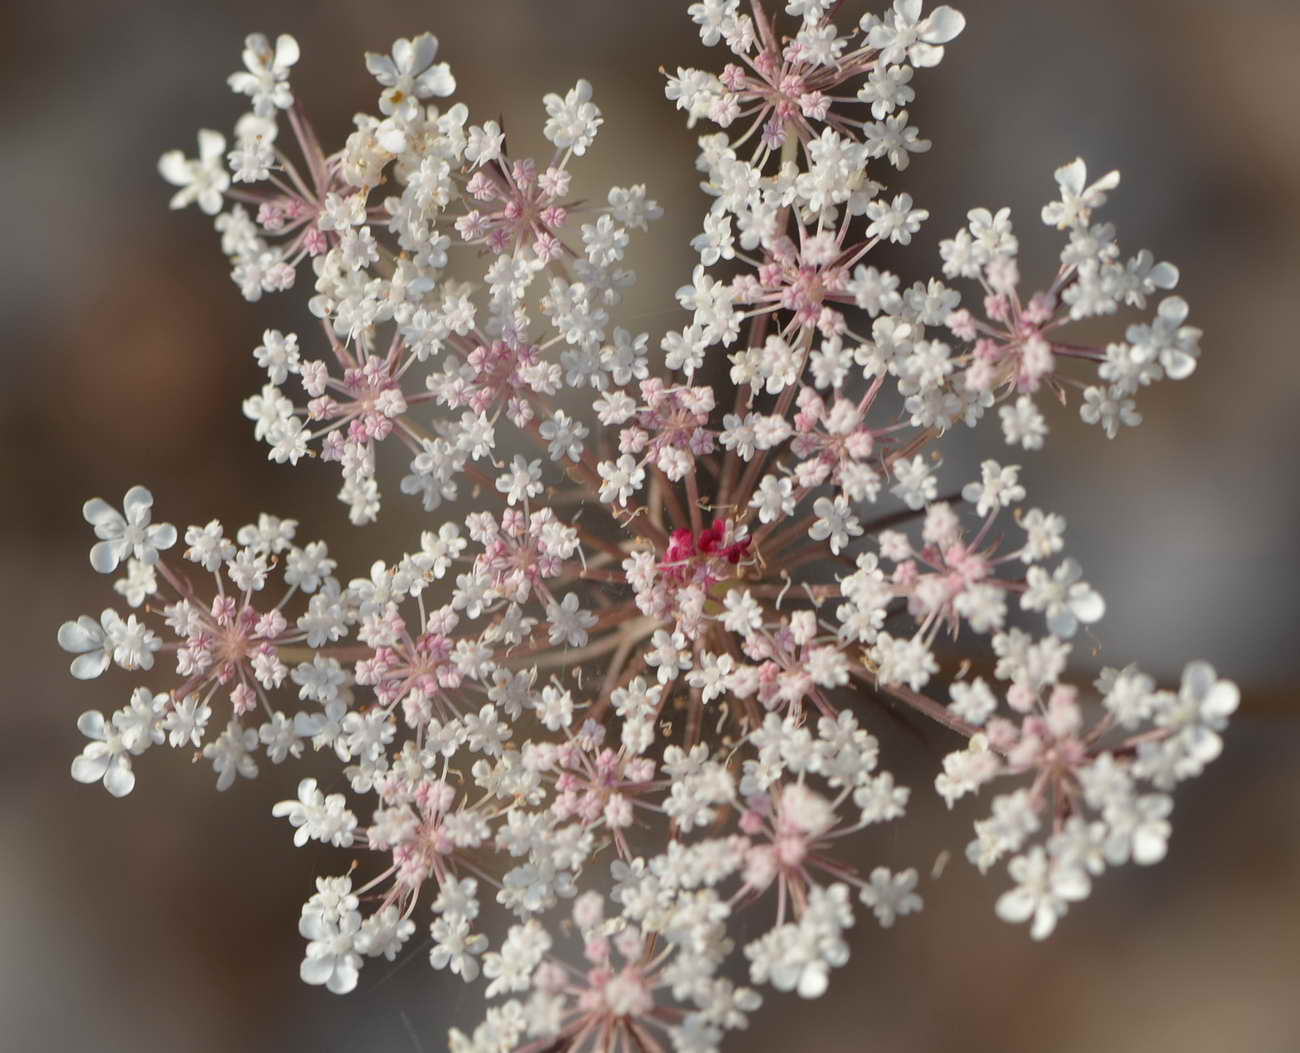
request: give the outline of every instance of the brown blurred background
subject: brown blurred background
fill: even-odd
[[[242,106],[224,87],[247,31],[294,32],[305,54],[292,79],[327,143],[340,143],[355,110],[375,104],[360,52],[430,28],[476,120],[504,115],[518,149],[540,142],[540,96],[588,76],[608,121],[578,176],[592,187],[644,180],[671,216],[635,244],[642,284],[627,310],[656,332],[673,319],[671,293],[690,269],[689,239],[703,207],[692,168],[692,138],[663,98],[657,67],[709,63],[678,1],[210,0],[162,5],[139,0],[9,0],[0,16],[3,225],[3,493],[0,554],[8,679],[0,760],[0,1049],[20,1051],[273,1051],[412,1053],[442,1049],[447,1024],[472,1025],[475,1005],[457,978],[431,972],[418,945],[394,966],[369,963],[358,992],[343,1000],[299,984],[296,915],[317,874],[344,870],[347,854],[295,848],[269,803],[290,794],[303,769],[263,765],[263,779],[216,796],[211,773],[162,748],[138,762],[139,788],[124,802],[69,780],[79,711],[123,704],[128,678],[74,683],[54,639],[60,621],[111,603],[110,585],[89,571],[80,502],[146,481],[163,516],[180,524],[219,516],[231,529],[263,509],[300,518],[304,535],[329,537],[348,576],[411,545],[421,522],[395,488],[380,526],[348,528],[331,470],[268,465],[238,407],[259,382],[250,353],[263,327],[305,325],[305,310],[284,296],[245,306],[230,283],[206,216],[169,213],[155,158],[173,146],[192,154],[198,126],[228,130]],[[850,965],[815,1008],[775,1000],[734,1048],[900,1051],[1300,1051],[1300,776],[1300,717],[1294,671],[1300,481],[1294,468],[1300,363],[1295,312],[1300,292],[1299,6],[1295,1],[967,0],[968,27],[939,69],[918,73],[915,120],[936,145],[898,181],[933,213],[902,269],[909,278],[937,272],[937,245],[974,205],[1014,207],[1026,279],[1050,273],[1059,241],[1036,221],[1058,165],[1082,154],[1094,174],[1119,167],[1125,181],[1107,211],[1129,252],[1144,246],[1179,265],[1206,356],[1192,379],[1145,394],[1146,426],[1113,442],[1060,413],[1047,453],[1022,458],[1035,501],[1068,516],[1073,548],[1110,604],[1096,661],[1143,664],[1169,682],[1189,657],[1205,657],[1244,688],[1224,759],[1178,796],[1170,858],[1156,869],[1115,871],[1044,947],[991,914],[1002,879],[978,880],[961,857],[974,809],[946,815],[928,786],[947,740],[884,729],[889,765],[914,787],[913,823],[865,845],[871,859],[927,871],[944,847],[954,855],[939,879],[924,881],[927,910],[884,934],[861,918]],[[996,440],[948,461],[947,483],[962,481]]]

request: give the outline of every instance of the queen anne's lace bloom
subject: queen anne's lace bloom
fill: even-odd
[[[1019,466],[986,459],[976,480],[952,480],[935,445],[991,417],[1011,448],[1041,448],[1053,405],[1078,392],[1080,415],[1109,434],[1138,423],[1138,390],[1194,371],[1200,346],[1172,266],[1143,251],[1125,260],[1100,212],[1119,175],[1089,181],[1083,160],[1062,166],[1042,221],[1066,236],[1056,275],[1023,294],[1010,210],[978,208],[940,250],[941,277],[908,286],[867,259],[882,242],[907,246],[930,213],[885,183],[930,147],[909,120],[916,71],[937,64],[966,23],[956,10],[904,0],[846,30],[828,0],[791,0],[778,15],[731,0],[698,0],[687,8],[705,44],[730,53],[719,73],[677,68],[665,93],[703,131],[697,165],[712,203],[692,244],[700,262],[675,296],[686,315],[656,337],[619,312],[639,232],[662,213],[641,184],[577,196],[570,166],[593,148],[604,118],[587,80],[542,100],[550,157],[519,157],[497,121],[473,122],[450,71],[427,32],[365,58],[382,91],[339,150],[325,152],[288,83],[298,44],[252,34],[230,88],[252,102],[231,139],[203,130],[198,161],[172,151],[159,162],[179,208],[192,202],[213,215],[235,284],[250,301],[307,280],[315,335],[268,329],[253,354],[267,381],[242,407],[276,463],[332,462],[354,523],[380,515],[380,444],[406,457],[398,488],[436,516],[413,549],[342,579],[324,542],[299,542],[296,521],[267,515],[231,533],[217,519],[179,531],[153,519],[150,492],[133,487],[119,510],[95,498],[84,509],[97,538],[90,560],[137,613],[82,615],[58,630],[75,678],[175,665],[165,693],[140,687],[116,713],[85,712],[74,778],[128,794],[136,758],[162,742],[208,759],[220,790],[290,758],[342,770],[301,779],[295,798],[274,805],[300,846],[318,840],[365,861],[342,877],[321,878],[301,914],[304,982],[352,991],[367,958],[401,956],[418,925],[428,924],[430,964],[503,999],[454,1050],[715,1048],[761,1001],[722,975],[732,961],[747,965],[751,983],[816,998],[849,955],[856,899],[885,927],[921,908],[917,871],[878,864],[864,876],[842,857],[846,837],[903,818],[911,793],[882,768],[872,726],[883,703],[934,720],[966,743],[943,758],[935,788],[951,807],[997,783],[966,855],[983,872],[1004,861],[1014,886],[996,901],[997,915],[1045,938],[1106,868],[1165,855],[1174,786],[1216,758],[1238,691],[1203,661],[1190,664],[1176,693],[1131,667],[1105,670],[1090,696],[1064,677],[1073,637],[1106,609],[1064,548],[1064,519],[1027,503]],[[1155,312],[1098,347],[1069,334],[1071,323],[1130,309]],[[981,677],[942,655],[941,641],[963,634],[988,639],[992,655]],[[447,273],[456,253],[478,262],[473,282]],[[468,496],[472,509],[457,519],[438,510]]]

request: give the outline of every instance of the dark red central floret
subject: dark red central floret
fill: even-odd
[[[696,534],[687,528],[672,531],[669,545],[660,566],[661,575],[667,580],[679,584],[695,583],[709,585],[722,579],[723,575],[714,572],[709,566],[713,561],[722,560],[733,566],[738,565],[750,548],[751,539],[747,537],[726,544],[726,523],[719,519]]]

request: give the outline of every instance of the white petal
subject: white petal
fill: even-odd
[[[160,523],[150,527],[147,536],[150,545],[159,550],[166,550],[173,546],[177,539],[177,532],[175,526],[169,523]]]
[[[1113,170],[1092,184],[1089,189],[1093,191],[1105,191],[1112,190],[1120,184],[1120,172],[1117,170]]]
[[[1054,177],[1062,189],[1077,196],[1083,191],[1086,179],[1086,166],[1082,159],[1077,159],[1069,164],[1057,169]]]
[[[1219,718],[1225,718],[1237,710],[1240,699],[1240,693],[1237,685],[1230,681],[1221,680],[1216,682],[1203,699],[1201,703],[1201,712],[1203,717],[1208,719]]]
[[[323,958],[315,958],[309,957],[304,959],[300,965],[300,977],[305,983],[319,985],[328,981],[334,973],[335,960],[331,957]]]
[[[70,668],[71,673],[75,678],[83,680],[93,679],[101,675],[108,668],[110,657],[107,651],[102,650],[93,653],[81,654],[71,663]]]
[[[1185,728],[1181,736],[1186,743],[1189,753],[1194,760],[1200,764],[1206,764],[1216,759],[1222,752],[1222,739],[1215,731],[1201,725]]]
[[[828,972],[825,967],[819,964],[813,964],[804,967],[800,975],[798,983],[798,994],[802,997],[808,999],[821,997],[828,988]]]
[[[376,137],[378,143],[387,153],[400,154],[406,150],[406,135],[400,128],[386,121],[379,126]]]
[[[1158,316],[1163,320],[1173,325],[1180,325],[1187,317],[1189,310],[1187,303],[1182,297],[1172,296],[1162,300],[1157,311]]]
[[[1213,666],[1206,661],[1198,660],[1187,664],[1184,668],[1181,685],[1181,692],[1189,698],[1200,700],[1207,697],[1217,682],[1217,675]]]
[[[143,486],[138,485],[132,487],[124,496],[123,509],[128,519],[133,522],[148,521],[148,515],[153,503],[153,496],[149,490]]]
[[[1036,940],[1042,940],[1051,934],[1056,925],[1058,915],[1055,909],[1048,903],[1044,903],[1036,910],[1031,931],[1031,937]]]
[[[1151,865],[1160,861],[1165,857],[1167,850],[1167,838],[1161,833],[1140,828],[1135,835],[1133,843],[1133,860],[1140,865]]]
[[[248,71],[238,71],[228,76],[227,82],[232,91],[239,94],[253,95],[260,89],[260,82],[258,77]]]
[[[81,653],[99,648],[106,637],[96,620],[82,614],[77,621],[69,621],[62,624],[58,631],[57,637],[60,647],[66,651],[77,653]]]
[[[198,133],[198,139],[200,159],[204,161],[211,161],[220,157],[225,150],[226,142],[224,135],[211,129],[201,129]],[[149,502],[152,503],[152,497],[144,487],[136,487],[132,490],[143,490],[148,497]]]
[[[274,62],[277,67],[290,67],[297,63],[300,57],[300,50],[299,45],[295,38],[288,34],[282,34],[277,37]]]
[[[1072,590],[1069,603],[1074,615],[1081,621],[1085,623],[1092,623],[1101,619],[1105,612],[1105,603],[1100,594],[1090,588],[1077,591]]]
[[[943,59],[945,51],[943,45],[932,45],[925,43],[916,43],[908,51],[908,58],[912,65],[919,68],[927,68],[937,66]]]
[[[1151,269],[1148,275],[1149,280],[1159,288],[1172,289],[1177,285],[1180,275],[1178,268],[1174,264],[1167,262],[1159,262]]]
[[[1029,919],[1035,909],[1037,898],[1023,888],[1015,888],[1000,896],[995,907],[995,911],[998,917],[1005,921],[1012,923],[1020,923]]]
[[[93,569],[100,573],[112,573],[118,565],[119,561],[116,542],[102,541],[95,544],[90,551],[90,562]]]
[[[1086,874],[1083,870],[1071,867],[1060,868],[1052,877],[1052,890],[1059,896],[1064,899],[1075,901],[1086,898],[1090,891],[1090,881]]]
[[[333,974],[326,984],[328,990],[336,994],[347,994],[356,987],[360,972],[348,957],[337,962]]]
[[[103,777],[104,786],[112,796],[120,798],[129,794],[135,786],[135,777],[128,760],[119,754],[109,766]]]
[[[907,24],[915,24],[920,18],[922,10],[922,0],[895,0],[893,7],[898,17]]]
[[[326,927],[318,914],[304,914],[300,919],[298,929],[301,936],[310,941],[321,939],[326,935]]]
[[[926,42],[932,44],[943,44],[952,40],[964,30],[966,24],[964,15],[949,6],[945,5],[934,9],[926,20],[926,30],[922,37]]]
[[[73,759],[71,766],[71,775],[75,780],[84,784],[90,784],[100,781],[104,776],[109,766],[110,759],[106,752],[103,756],[93,757],[83,754]]]
[[[366,69],[384,86],[391,86],[397,79],[399,75],[397,68],[388,56],[371,53],[366,53]]]
[[[1161,351],[1160,362],[1166,373],[1171,379],[1178,380],[1184,379],[1192,374],[1196,370],[1197,361],[1194,356],[1182,351],[1174,350]]]
[[[197,198],[200,209],[206,214],[215,215],[221,211],[222,199],[220,192],[210,188],[201,192]]]
[[[426,70],[415,82],[416,94],[423,95],[430,94],[440,97],[447,97],[454,93],[456,86],[456,82],[447,63],[440,63]]]
[[[115,520],[122,520],[119,512],[101,498],[93,498],[83,503],[83,516],[86,521],[93,526],[97,526],[101,523]]]
[[[410,63],[409,69],[413,71],[427,69],[436,56],[438,45],[437,38],[428,31],[411,40]]]
[[[1046,624],[1051,633],[1064,639],[1071,639],[1078,630],[1078,620],[1070,610],[1065,609],[1047,617]]]
[[[415,51],[411,41],[405,38],[400,38],[394,42],[391,53],[393,63],[400,75],[408,75],[412,72],[414,64],[413,60]]]
[[[77,727],[81,734],[90,739],[102,741],[105,737],[105,723],[102,713],[98,711],[87,711],[82,713],[77,722]]]
[[[186,186],[192,181],[189,164],[180,150],[172,150],[162,155],[158,162],[158,171],[167,182],[178,186]]]

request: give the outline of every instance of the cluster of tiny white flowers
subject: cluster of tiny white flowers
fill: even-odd
[[[721,73],[678,68],[665,91],[692,123],[709,122],[696,162],[712,202],[693,245],[700,262],[675,297],[689,317],[659,338],[617,324],[632,236],[662,214],[641,184],[583,203],[571,191],[571,164],[592,149],[604,119],[587,81],[543,98],[548,159],[514,157],[498,122],[472,123],[450,71],[427,33],[365,58],[382,92],[337,152],[325,153],[291,88],[296,41],[251,35],[229,87],[252,102],[232,137],[201,130],[198,159],[164,154],[160,174],[215,220],[234,281],[249,301],[311,280],[315,336],[268,329],[253,353],[268,382],[242,406],[274,462],[336,461],[353,522],[379,515],[378,444],[406,447],[400,490],[438,515],[415,549],[345,582],[323,542],[298,543],[296,521],[266,515],[230,535],[218,520],[184,530],[151,521],[153,496],[135,486],[119,510],[96,498],[83,510],[98,539],[89,558],[131,608],[65,622],[58,634],[78,679],[176,662],[166,692],[137,687],[117,713],[85,712],[73,778],[129,794],[137,757],[163,741],[209,760],[221,790],[287,759],[337,761],[272,810],[307,841],[368,853],[371,868],[322,879],[301,912],[302,980],[342,994],[356,987],[365,958],[394,959],[427,923],[431,964],[502,999],[452,1050],[715,1048],[761,1001],[722,974],[739,963],[754,985],[816,998],[849,956],[856,898],[885,927],[922,906],[915,869],[878,865],[865,875],[840,856],[845,836],[903,818],[910,792],[882,767],[870,725],[885,704],[933,720],[966,743],[945,757],[935,787],[949,805],[999,779],[1021,784],[995,797],[966,854],[982,872],[1006,857],[1013,886],[995,910],[1043,938],[1106,867],[1164,856],[1174,785],[1214,760],[1238,691],[1203,662],[1190,663],[1175,694],[1132,667],[1102,673],[1098,706],[1061,678],[1077,630],[1101,620],[1105,604],[1064,550],[1064,519],[1025,504],[1019,466],[986,460],[978,478],[943,496],[937,443],[996,410],[1008,445],[1042,447],[1049,405],[1080,388],[1080,414],[1110,434],[1140,421],[1132,399],[1141,386],[1193,372],[1200,336],[1173,295],[1105,348],[1069,342],[1069,323],[1136,307],[1176,285],[1178,271],[1145,251],[1123,261],[1110,225],[1094,219],[1119,175],[1089,183],[1082,160],[1060,167],[1043,222],[1069,236],[1048,287],[1022,298],[1009,210],[971,209],[968,227],[941,245],[943,279],[979,282],[977,310],[939,278],[906,287],[867,258],[880,242],[909,245],[929,213],[882,180],[931,146],[909,122],[915,70],[936,65],[965,25],[958,11],[904,0],[845,29],[831,0],[791,0],[775,15],[728,0],[701,0],[688,7],[705,43],[731,53]],[[940,653],[961,631],[990,640],[993,685]],[[480,265],[475,282],[446,274],[456,254]],[[476,510],[450,519],[446,505],[469,495]],[[947,702],[921,693],[947,675]],[[700,380],[721,359],[724,382]]]

